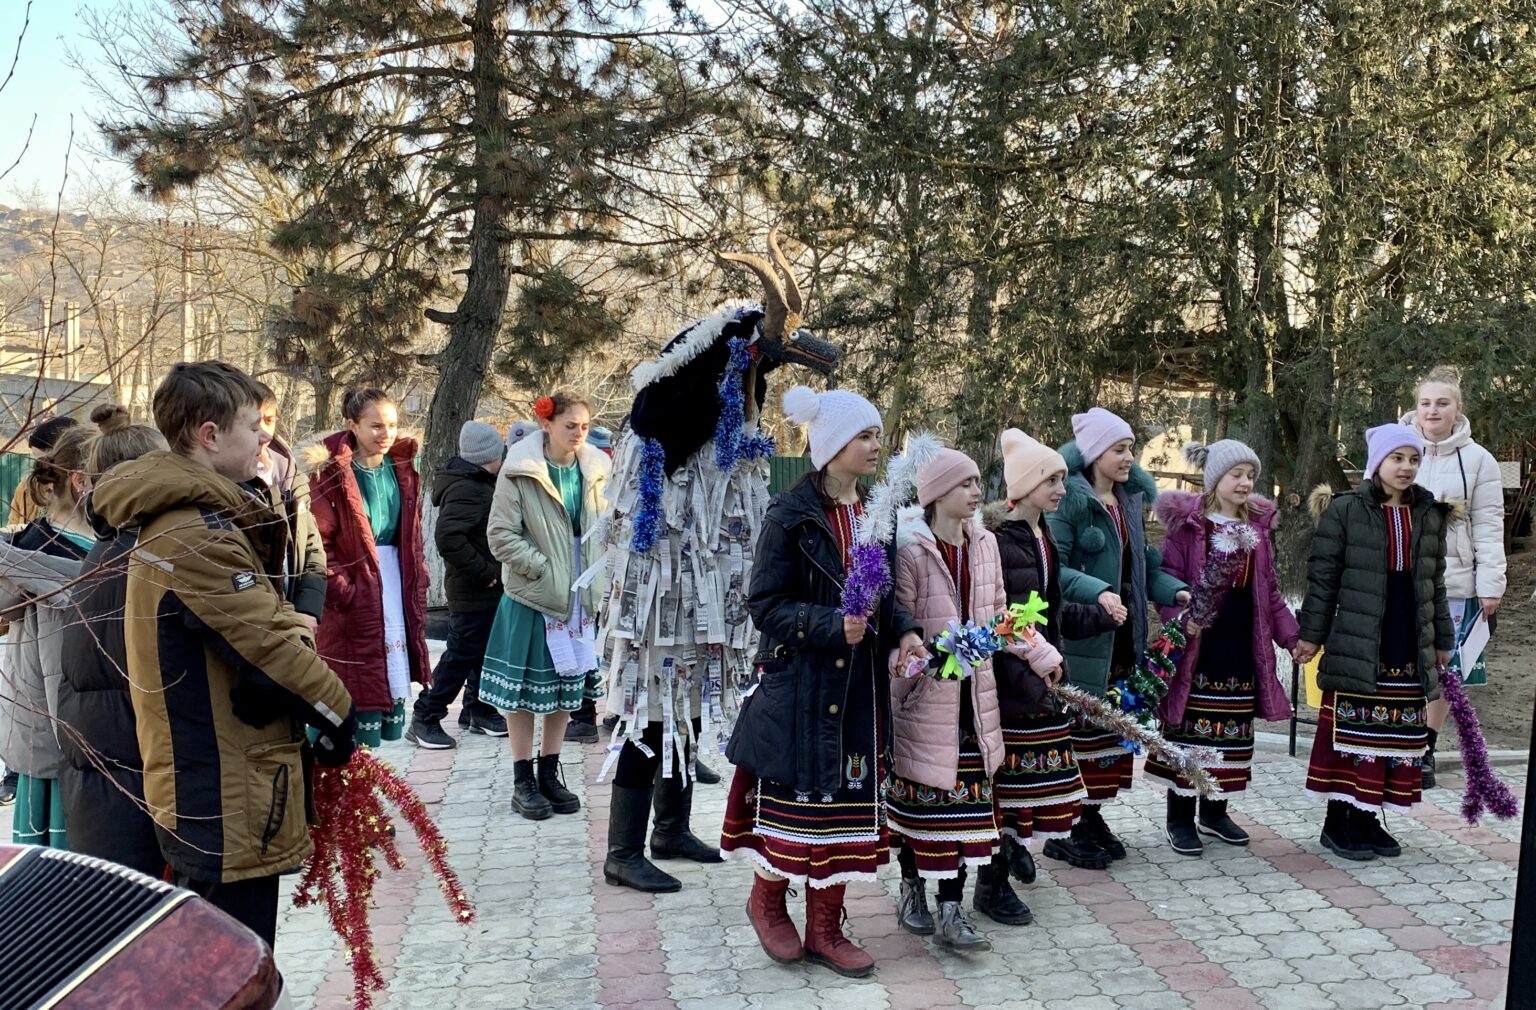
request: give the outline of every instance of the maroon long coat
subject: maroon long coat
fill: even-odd
[[[311,509],[325,548],[328,580],[324,612],[319,625],[317,648],[345,684],[360,712],[388,712],[393,706],[388,684],[380,577],[375,541],[352,466],[356,439],[346,430],[330,435],[305,453],[305,463],[310,466]],[[427,576],[421,527],[421,484],[413,463],[418,445],[413,439],[399,438],[385,457],[394,468],[401,492],[399,539],[402,591],[412,679],[424,684],[430,682],[430,663],[425,639]]]

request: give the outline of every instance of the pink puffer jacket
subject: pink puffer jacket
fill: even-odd
[[[965,681],[939,680],[927,674],[913,679],[891,678],[892,750],[896,774],[909,781],[947,790],[955,787],[959,758],[959,724],[962,688],[970,690],[983,761],[989,776],[995,773],[1004,756],[997,688],[990,660]],[[967,524],[972,588],[971,611],[962,618],[957,609],[955,584],[940,554],[934,536],[917,509],[905,510],[897,536],[895,592],[898,601],[923,625],[925,637],[931,638],[946,628],[950,621],[968,619],[985,624],[1005,609],[1006,595],[996,537],[977,523]]]

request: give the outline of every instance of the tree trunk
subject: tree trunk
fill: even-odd
[[[470,259],[466,290],[455,311],[445,317],[428,312],[429,318],[449,322],[449,340],[438,358],[440,364],[439,381],[430,406],[419,464],[422,474],[431,474],[454,454],[461,425],[475,416],[495,342],[501,327],[511,275],[506,206],[503,196],[486,190],[483,181],[475,202],[469,240]],[[494,0],[477,0],[470,24],[475,59],[471,72],[475,89],[474,129],[477,136],[477,161],[484,162],[488,156],[485,143],[502,122],[506,82],[502,48],[508,25],[507,6]]]

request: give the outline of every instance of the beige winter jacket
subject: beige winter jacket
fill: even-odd
[[[1507,587],[1504,535],[1504,498],[1499,465],[1489,451],[1472,439],[1470,420],[1462,415],[1452,433],[1439,443],[1425,438],[1425,450],[1416,483],[1432,491],[1441,501],[1465,504],[1465,514],[1451,523],[1447,531],[1445,583],[1449,599],[1501,598]],[[1401,422],[1422,434],[1414,411],[1403,415]],[[1452,620],[1462,619],[1458,611]]]
[[[909,781],[947,790],[955,787],[959,758],[958,733],[962,689],[970,690],[984,766],[991,777],[1002,763],[1004,752],[996,679],[989,659],[965,681],[939,680],[927,674],[911,679],[891,678],[892,748],[895,773]],[[904,512],[898,531],[895,576],[895,598],[923,625],[925,639],[937,635],[953,620],[971,620],[984,625],[1006,608],[1006,594],[998,545],[994,535],[977,523],[967,524],[972,589],[970,611],[962,617],[957,606],[958,590],[941,556],[933,533],[916,510]]]
[[[572,586],[578,574],[597,560],[602,550],[595,537],[583,545],[581,569],[576,568],[570,520],[558,491],[549,476],[544,450],[545,436],[542,430],[512,445],[497,481],[487,527],[487,539],[492,554],[503,564],[503,589],[512,598],[546,615],[565,618],[572,608]],[[584,444],[577,458],[582,475],[582,533],[590,531],[607,509],[605,490],[611,467],[610,459],[601,451]],[[584,592],[583,605],[589,615],[595,613],[590,587]]]

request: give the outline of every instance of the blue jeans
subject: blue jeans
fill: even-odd
[[[486,649],[496,614],[495,608],[486,611],[470,612],[450,612],[446,649],[433,672],[432,685],[415,700],[413,717],[429,722],[438,722],[447,715],[449,705],[455,700],[462,688],[465,692],[465,708],[493,715],[495,711],[479,702],[479,682]]]

